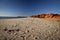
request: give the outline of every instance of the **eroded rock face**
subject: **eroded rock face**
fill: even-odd
[[[60,20],[60,16],[55,16],[52,18],[59,18]]]
[[[42,14],[41,13],[40,18],[45,18],[46,14]]]
[[[32,18],[60,18],[60,15],[58,14],[40,14],[42,15],[30,16]]]
[[[54,14],[45,14],[47,15],[43,18],[53,18]]]

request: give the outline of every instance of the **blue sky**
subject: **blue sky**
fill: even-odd
[[[0,16],[25,16],[36,15],[44,13],[48,14],[46,13],[56,13],[60,14],[60,0],[0,0]]]

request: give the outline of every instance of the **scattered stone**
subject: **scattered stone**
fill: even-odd
[[[14,32],[16,30],[8,30],[8,32]]]
[[[26,19],[19,19],[19,20],[16,20],[14,19],[14,20],[11,19],[11,20],[2,20],[2,21],[0,21],[0,23],[2,23],[3,26],[0,28],[1,30],[0,30],[0,40],[60,40],[60,21],[57,22],[57,21],[49,21],[49,20],[45,20],[45,19],[35,19],[35,18],[34,19],[31,19],[31,18],[26,18]],[[11,25],[17,24],[18,23],[19,25],[17,25],[17,26],[15,25],[16,27],[13,26],[13,27]],[[47,16],[44,14],[43,16],[38,16],[43,18],[44,16]],[[31,21],[33,20],[33,22],[30,22]],[[55,15],[53,15],[54,17]],[[3,23],[3,21],[5,22]],[[8,23],[6,23],[8,21]],[[24,21],[26,21],[25,23]],[[8,24],[10,24],[9,26]],[[29,20],[27,21],[27,20]],[[27,25],[28,24],[28,26]],[[6,25],[4,26],[4,25]],[[50,15],[50,14],[49,14]],[[37,17],[37,16],[36,17]],[[50,17],[50,16],[49,17]],[[51,16],[52,17],[52,16]],[[15,21],[14,20],[15,20]],[[23,22],[23,23],[22,22]],[[29,22],[29,23],[28,22]],[[5,24],[4,23],[5,23]],[[0,24],[1,25],[1,24]],[[8,25],[8,26],[7,25]],[[27,27],[26,27],[27,26]],[[6,27],[6,28],[5,28]]]
[[[16,29],[16,31],[19,31],[19,29]]]
[[[4,39],[5,40],[7,40],[6,36]]]
[[[9,29],[5,28],[4,31],[7,31]]]

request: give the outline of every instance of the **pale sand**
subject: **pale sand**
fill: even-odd
[[[47,19],[49,20],[45,19],[41,18],[42,19],[36,18],[21,18],[19,19],[8,19],[0,20],[0,40],[60,40],[60,20],[55,20],[51,19],[53,20]]]

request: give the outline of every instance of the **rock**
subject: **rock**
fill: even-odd
[[[52,18],[53,16],[53,14],[45,14],[47,15],[43,18]]]
[[[60,18],[60,15],[59,14],[55,14],[49,13],[51,14],[43,14],[37,15],[29,16],[32,18]]]
[[[46,14],[42,14],[41,13],[40,18],[45,18]]]

